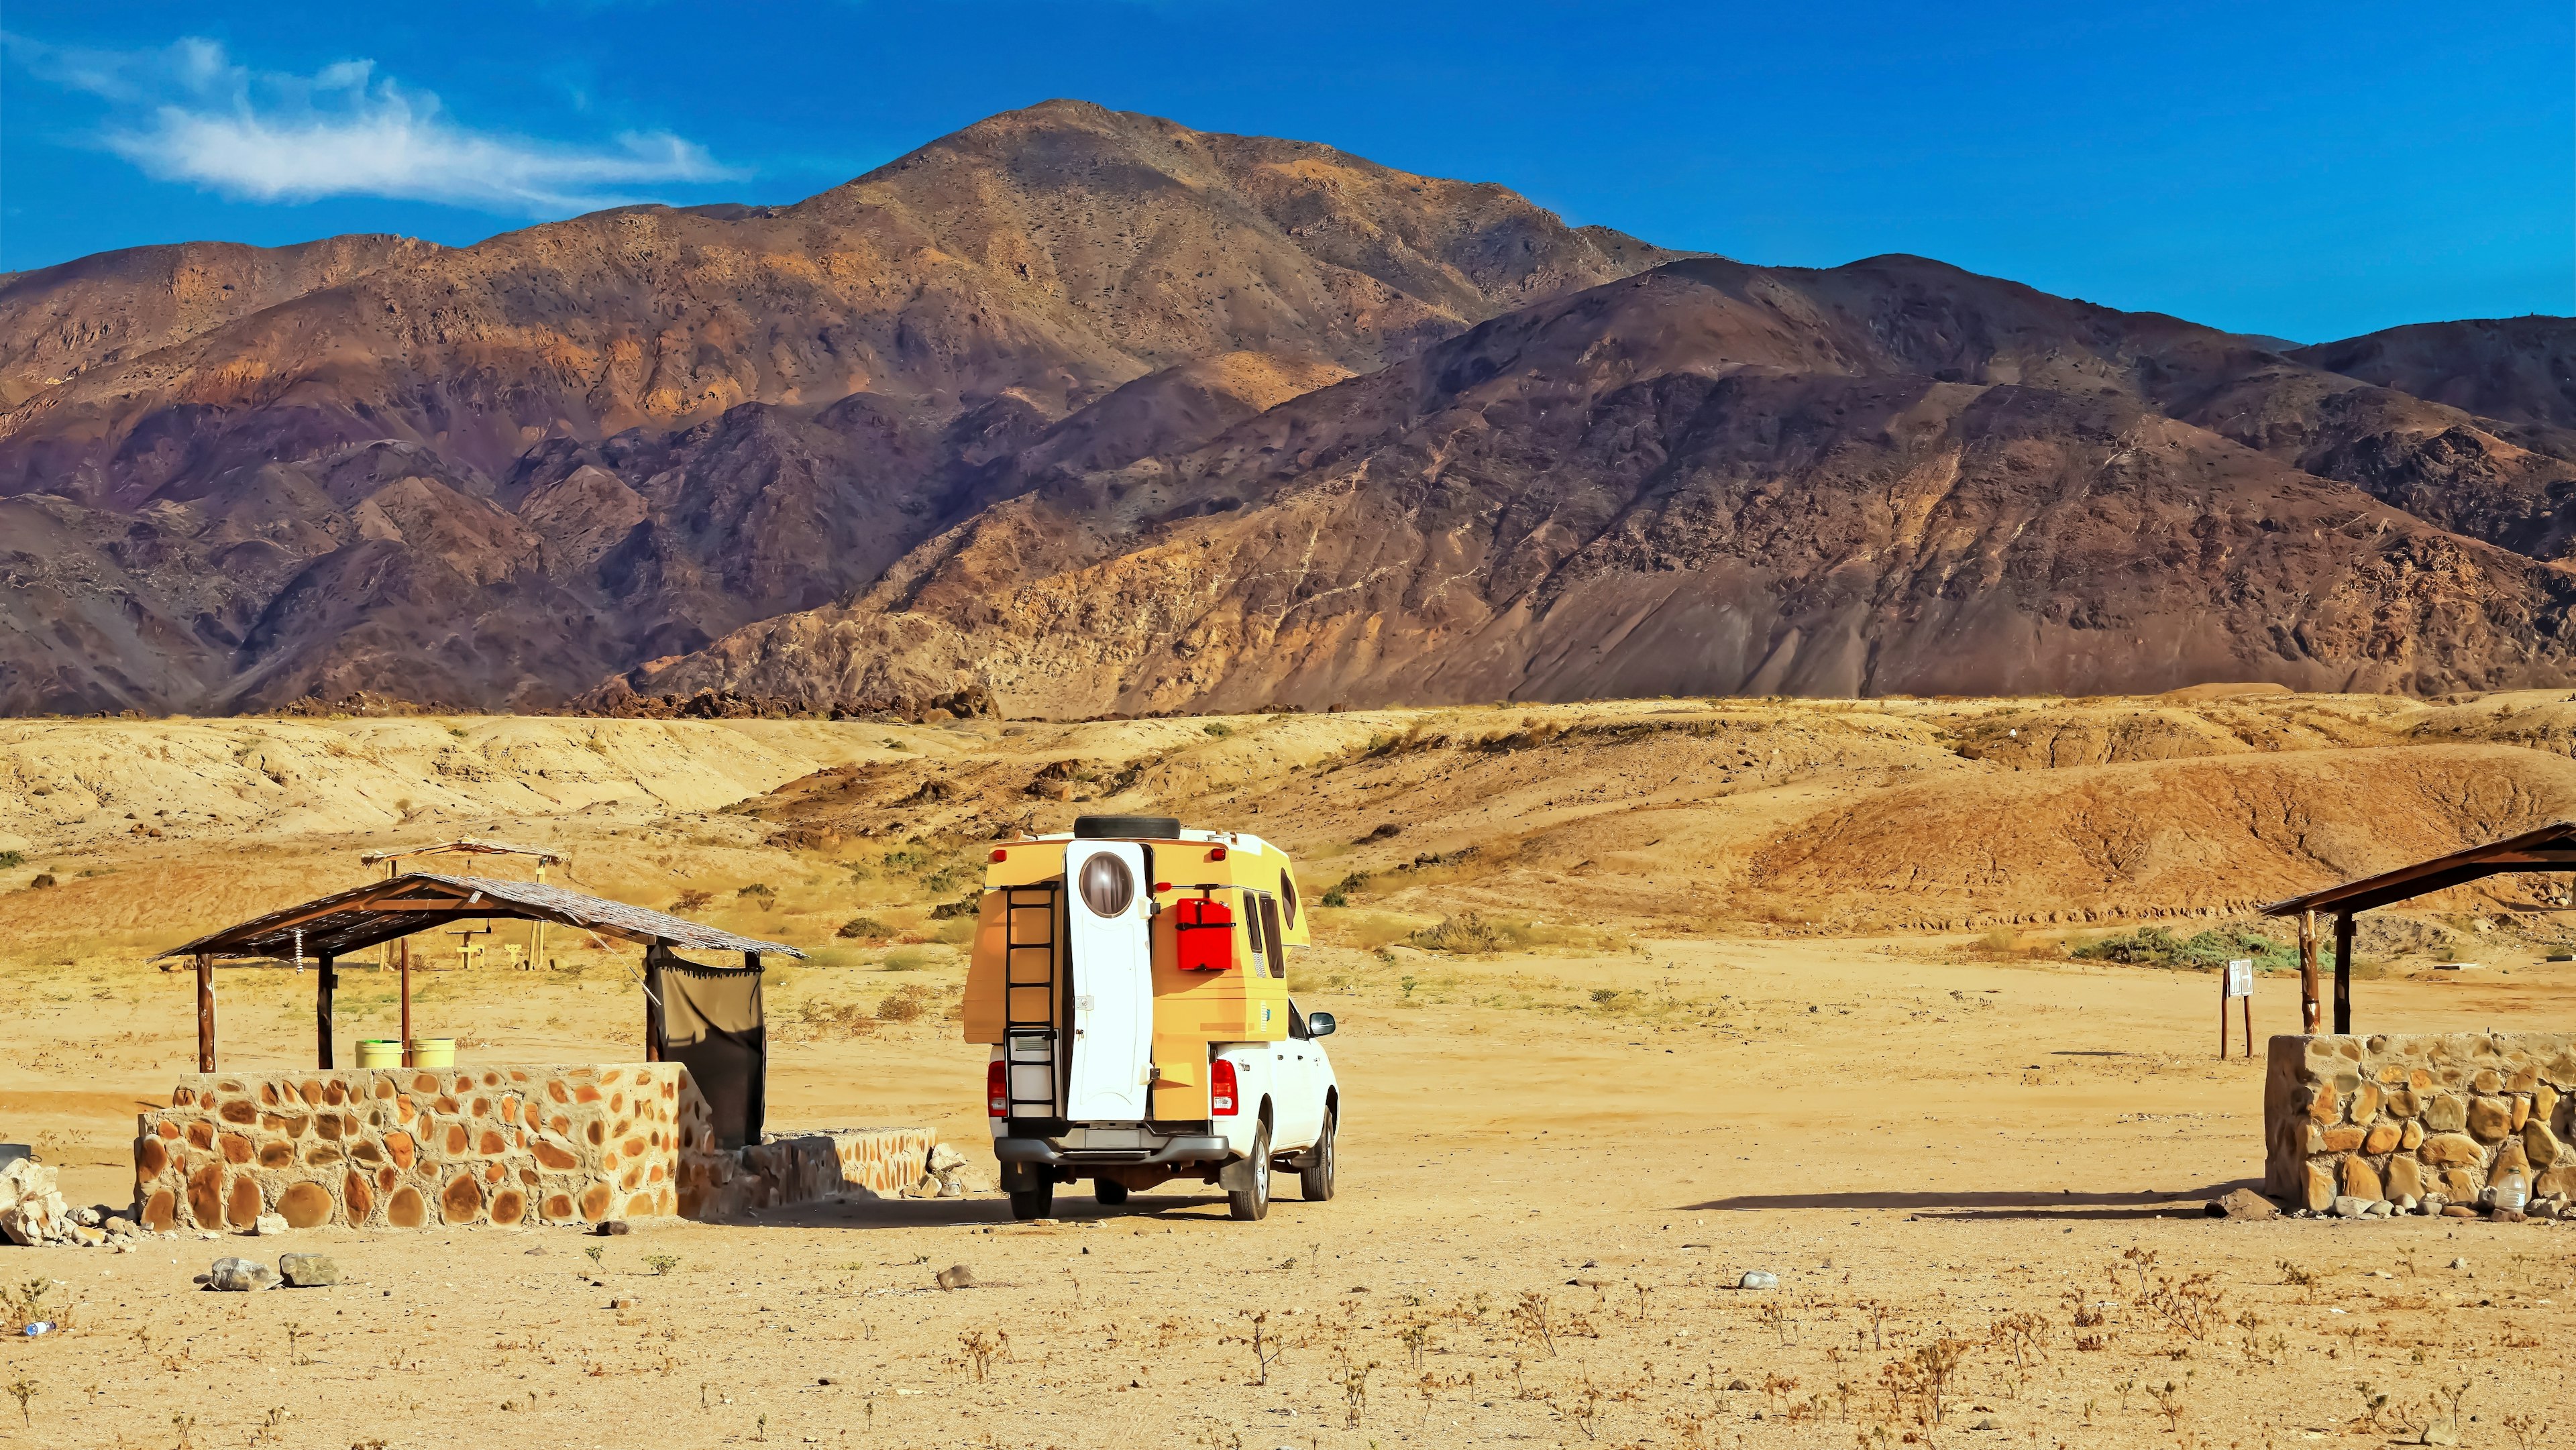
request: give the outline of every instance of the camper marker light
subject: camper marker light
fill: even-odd
[[[1210,1087],[1211,1113],[1216,1116],[1235,1116],[1238,1111],[1237,1104],[1238,1098],[1236,1068],[1232,1060],[1218,1057],[1212,1065]]]
[[[990,852],[989,861],[999,863],[1007,860],[1007,850],[1003,848],[995,848]]]
[[[1007,1117],[1008,1100],[1007,1095],[1007,1065],[1003,1060],[995,1059],[988,1064],[988,1116],[995,1118]]]
[[[1206,859],[1211,862],[1222,861],[1228,858],[1228,849],[1222,845],[1211,848],[1208,852]]]

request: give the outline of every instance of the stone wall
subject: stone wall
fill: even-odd
[[[2495,1033],[2391,1036],[2277,1036],[2270,1040],[2265,1100],[2267,1193],[2320,1212],[2339,1196],[2403,1204],[2435,1197],[2454,1205],[2477,1205],[2490,1184],[2508,1171],[2520,1170],[2533,1198],[2563,1203],[2576,1195],[2576,1151],[2569,1147],[2576,1108],[2576,1033]]]
[[[137,1217],[150,1230],[247,1228],[261,1213],[280,1213],[294,1228],[324,1225],[407,1228],[473,1223],[586,1222],[674,1213],[682,1093],[695,1097],[679,1064],[624,1064],[201,1074],[182,1080],[168,1108],[139,1115],[135,1152]]]
[[[921,1192],[925,1179],[936,1185],[930,1160],[938,1145],[936,1130],[919,1128],[871,1128],[773,1136],[731,1154],[713,1148],[712,1135],[686,1137],[679,1167],[679,1212],[691,1218],[725,1219],[747,1211],[823,1200],[858,1192],[886,1196]]]
[[[713,1218],[862,1191],[890,1195],[914,1189],[930,1174],[936,1131],[907,1127],[775,1136],[736,1152],[719,1149],[706,1103],[679,1063],[629,1063],[196,1075],[181,1081],[168,1108],[140,1115],[134,1152],[137,1220],[147,1228],[247,1229],[263,1213],[281,1214],[292,1227],[417,1228],[458,1224],[589,1223],[655,1216]]]

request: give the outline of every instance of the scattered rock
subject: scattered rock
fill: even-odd
[[[2470,1262],[2464,1257],[2455,1257],[2448,1266],[2452,1270],[2464,1271],[2470,1268]]]
[[[1771,1272],[1759,1270],[1744,1271],[1739,1281],[1738,1288],[1746,1290],[1766,1290],[1778,1288],[1778,1277]]]
[[[926,1171],[932,1175],[944,1177],[953,1172],[968,1167],[967,1159],[950,1144],[943,1142],[933,1145],[926,1158]]]
[[[2206,1211],[2211,1217],[2235,1220],[2259,1220],[2277,1217],[2280,1211],[2270,1200],[2250,1189],[2238,1188],[2209,1203]]]
[[[341,1282],[341,1274],[335,1260],[326,1255],[315,1253],[291,1253],[281,1256],[278,1265],[279,1274],[287,1285],[300,1288],[332,1286]]]
[[[2511,1223],[2525,1222],[2527,1216],[2524,1211],[2517,1209],[2498,1207],[2491,1210],[2490,1217],[2494,1222]]]
[[[1989,1431],[2001,1428],[1991,1417],[1982,1417],[1969,1426],[1970,1431]]]
[[[217,1258],[211,1266],[207,1280],[209,1289],[228,1292],[249,1292],[275,1288],[281,1280],[278,1271],[263,1261],[233,1257]]]
[[[956,1290],[976,1287],[978,1281],[972,1269],[961,1262],[939,1272],[936,1276],[937,1285],[944,1290]]]
[[[623,1220],[606,1220],[597,1225],[594,1231],[597,1235],[605,1237],[628,1235],[631,1231],[629,1224]]]
[[[252,1230],[253,1234],[259,1236],[276,1236],[285,1234],[290,1230],[287,1221],[281,1214],[267,1213],[256,1216]]]
[[[2359,1218],[2367,1215],[2372,1201],[2349,1195],[2338,1195],[2332,1200],[2331,1213],[2338,1218]]]
[[[1730,1380],[1725,1388],[1730,1392],[1739,1392],[1748,1391],[1753,1387],[1742,1378],[1738,1377]]]

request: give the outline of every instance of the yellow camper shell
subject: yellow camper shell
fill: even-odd
[[[1147,847],[1151,864],[1152,1116],[1157,1119],[1203,1119],[1209,1115],[1208,1072],[1211,1044],[1285,1040],[1289,1021],[1285,948],[1309,946],[1311,925],[1292,861],[1279,847],[1251,834],[1184,829],[1164,837],[1120,837]],[[1065,931],[1061,902],[1069,834],[1002,841],[991,849],[962,1008],[964,1041],[1000,1045],[1008,1021],[1063,1020],[1062,1005],[1043,1000],[1068,978],[1060,947]],[[1204,968],[1214,954],[1226,963],[1219,969],[1184,970],[1180,931],[1183,918],[1215,916],[1203,906],[1182,910],[1184,902],[1219,903],[1232,918],[1221,953],[1211,938],[1193,936],[1190,954]],[[1014,1004],[1012,983],[1034,980],[1049,983]]]

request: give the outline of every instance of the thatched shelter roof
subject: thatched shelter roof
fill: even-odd
[[[544,883],[409,873],[275,911],[170,949],[162,956],[273,957],[291,955],[300,929],[303,954],[341,957],[374,945],[464,919],[502,918],[551,922],[649,946],[804,957],[805,953],[786,945],[743,937],[676,916]]]

